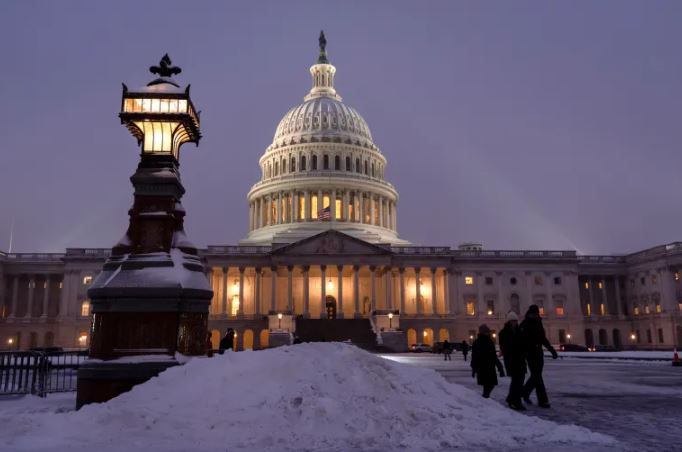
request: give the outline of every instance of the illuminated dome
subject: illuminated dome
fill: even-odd
[[[344,104],[334,88],[335,67],[327,60],[325,37],[321,33],[319,61],[310,68],[313,85],[304,102],[290,109],[280,121],[271,144],[260,159],[261,180],[252,187],[248,195],[250,211],[248,237],[239,243],[243,245],[265,245],[294,242],[329,229],[335,229],[368,242],[396,245],[409,244],[397,236],[397,190],[383,178],[387,161],[373,141],[368,125],[356,110]]]

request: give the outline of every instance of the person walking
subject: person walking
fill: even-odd
[[[522,393],[526,371],[526,348],[519,327],[517,314],[511,310],[506,317],[506,322],[499,335],[499,341],[505,369],[507,374],[511,379],[508,395],[506,401],[509,407],[515,410],[526,410],[521,401],[522,397]]]
[[[498,370],[500,377],[505,377],[504,370],[497,356],[495,346],[490,336],[490,329],[483,323],[479,328],[479,333],[477,338],[472,345],[472,357],[471,361],[472,377],[477,377],[477,384],[483,386],[483,390],[482,397],[489,398],[492,390],[498,383],[496,369]]]
[[[224,337],[220,340],[219,347],[220,353],[223,354],[225,350],[233,350],[234,340],[234,331],[232,328],[228,328],[226,332]]]
[[[469,345],[466,340],[463,340],[461,346],[462,351],[465,363],[467,360],[467,355],[469,351]]]
[[[544,363],[543,346],[551,353],[553,359],[557,359],[558,355],[556,351],[549,342],[546,337],[539,311],[538,305],[531,305],[519,327],[522,339],[527,348],[526,353],[526,358],[530,375],[523,388],[522,393],[523,400],[528,404],[532,404],[530,396],[535,389],[539,407],[551,408],[547,394],[542,375]]]
[[[442,348],[444,356],[444,360],[451,360],[451,357],[452,349],[451,345],[447,339],[443,340]]]

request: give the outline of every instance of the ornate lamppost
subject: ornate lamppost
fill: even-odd
[[[176,352],[186,355],[201,355],[205,354],[208,314],[212,292],[196,247],[188,240],[183,227],[185,212],[180,202],[185,191],[178,172],[180,148],[185,143],[198,144],[201,137],[199,115],[191,101],[189,85],[183,90],[171,77],[182,71],[173,65],[166,54],[158,64],[149,70],[158,77],[139,90],[133,91],[123,85],[120,119],[136,139],[141,148],[140,162],[131,179],[134,190],[134,203],[129,212],[130,222],[124,237],[112,248],[111,256],[88,291],[92,307],[91,340],[89,357],[96,360],[88,361],[79,369],[77,405],[108,400],[170,367],[178,364],[174,357]],[[140,355],[158,355],[143,359],[129,358]]]

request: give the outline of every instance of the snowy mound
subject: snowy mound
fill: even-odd
[[[102,451],[125,450],[165,451],[335,451],[454,450],[467,451],[500,450],[609,450],[617,445],[614,439],[576,426],[561,425],[516,413],[461,386],[449,383],[432,370],[392,362],[345,344],[320,343],[299,345],[256,352],[228,353],[220,357],[193,359],[185,365],[169,369],[158,377],[105,404],[89,405],[76,412],[53,414],[38,413],[4,419],[0,445],[1,450]]]

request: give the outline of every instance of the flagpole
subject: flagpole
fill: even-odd
[[[13,237],[14,226],[15,222],[15,218],[13,216],[12,219],[10,232],[10,236],[8,253],[10,254],[12,253]]]

